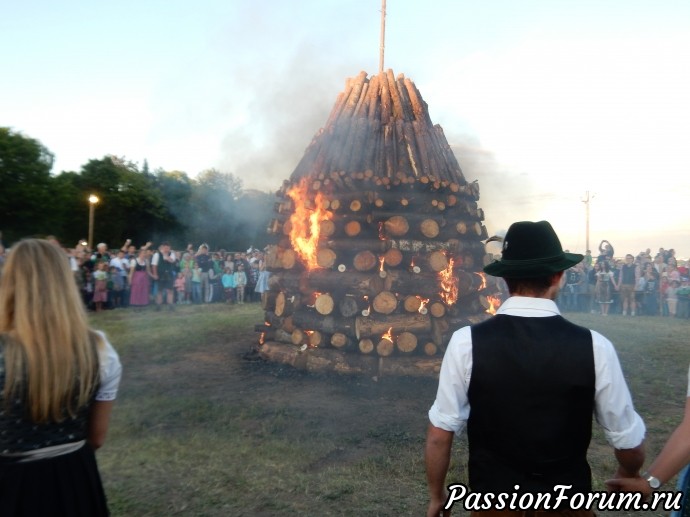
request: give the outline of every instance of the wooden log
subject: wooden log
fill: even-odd
[[[436,296],[440,290],[440,286],[438,275],[424,272],[417,274],[402,270],[390,270],[385,279],[385,290],[404,295],[413,294],[417,294],[426,298],[432,298]],[[477,293],[483,284],[482,279],[478,274],[471,273],[458,269],[452,272],[457,281],[458,289],[458,298],[460,298]]]
[[[364,250],[356,254],[353,260],[353,265],[355,269],[360,272],[370,271],[375,268],[378,264],[378,260],[376,255],[369,250]]]
[[[403,255],[401,251],[397,249],[392,248],[385,251],[384,256],[384,262],[387,266],[392,267],[396,267],[401,264],[403,259]]]
[[[298,328],[296,328],[291,335],[291,340],[292,344],[297,346],[305,344],[308,344],[309,337],[305,332]]]
[[[330,220],[323,220],[319,222],[320,228],[320,236],[326,237],[330,237],[334,235],[336,230],[336,226],[334,221]]]
[[[394,343],[390,339],[384,338],[379,340],[376,346],[376,350],[377,354],[381,357],[386,357],[392,355],[395,350]]]
[[[362,273],[354,271],[347,271],[343,272],[327,270],[313,270],[306,273],[304,278],[312,288],[321,291],[328,291],[336,287],[340,291],[352,294],[367,295],[374,296],[383,290],[384,284],[384,280],[380,278],[378,274],[366,273]]]
[[[296,327],[294,324],[292,316],[288,316],[284,318],[282,318],[283,321],[282,326],[282,330],[286,331],[287,333],[291,333]]]
[[[403,236],[409,231],[409,224],[406,217],[400,215],[396,215],[387,219],[384,223],[384,230],[388,236],[398,237]]]
[[[318,248],[316,256],[316,260],[318,265],[323,268],[331,268],[335,265],[337,258],[336,252],[329,248]]]
[[[432,239],[438,236],[440,232],[440,227],[437,221],[433,219],[427,218],[421,222],[419,227],[421,234],[428,238]]]
[[[321,373],[328,372],[353,375],[363,375],[374,376],[378,371],[378,358],[356,354],[347,354],[337,350],[324,348],[309,348],[303,351],[292,345],[269,342],[265,342],[259,349],[259,355],[266,360],[289,365],[302,370]]]
[[[365,354],[371,354],[374,350],[375,346],[372,340],[368,338],[364,338],[360,340],[359,341],[358,346],[360,353]]]
[[[338,308],[341,315],[346,318],[354,317],[356,315],[360,312],[360,305],[356,297],[351,295],[347,295],[340,298],[338,302]]]
[[[429,312],[431,316],[436,318],[440,318],[444,316],[446,312],[446,307],[443,303],[439,302],[432,302],[429,307]]]
[[[355,337],[355,318],[346,318],[336,317],[332,315],[322,316],[315,312],[304,309],[300,309],[293,314],[293,318],[294,324],[301,328],[313,330],[318,330],[327,334],[332,334],[339,332]]]
[[[437,378],[441,368],[442,359],[436,357],[432,358],[418,357],[401,357],[397,356],[390,358],[379,358],[378,369],[379,376],[398,376],[428,378]]]
[[[397,307],[397,297],[392,292],[388,291],[382,291],[375,296],[372,302],[372,307],[374,311],[380,314],[390,314],[394,312]]]
[[[345,224],[344,229],[345,234],[349,237],[355,237],[361,233],[362,229],[361,222],[354,220],[350,220]]]
[[[406,312],[413,313],[417,313],[421,306],[422,300],[419,296],[415,295],[409,295],[404,298],[403,306]]]
[[[414,314],[393,314],[388,316],[368,317],[358,316],[355,320],[355,334],[357,338],[376,336],[380,336],[387,332],[391,328],[394,333],[406,331],[415,332],[429,332],[431,329],[431,319],[428,315]]]
[[[345,350],[349,349],[353,347],[353,341],[350,337],[343,333],[337,332],[332,335],[330,341],[331,345],[335,348],[341,350]]]
[[[423,353],[428,356],[433,356],[437,354],[438,352],[438,347],[433,341],[429,341],[425,343],[424,342],[422,349],[423,349]]]
[[[402,332],[395,337],[395,343],[397,350],[403,353],[410,353],[414,352],[417,347],[418,343],[418,339],[416,335],[410,332]]]
[[[323,346],[327,343],[325,335],[321,332],[317,330],[307,332],[308,336],[308,342],[309,346],[316,347]]]
[[[280,264],[282,268],[289,270],[294,268],[297,263],[297,255],[295,251],[291,249],[287,249],[283,251],[280,257]]]
[[[314,305],[315,310],[320,314],[325,316],[331,314],[333,311],[335,306],[335,302],[332,296],[328,293],[321,293],[316,299]]]
[[[293,314],[294,310],[300,306],[301,298],[298,294],[289,295],[284,291],[280,291],[276,297],[275,310],[275,314],[280,317],[285,317]]]

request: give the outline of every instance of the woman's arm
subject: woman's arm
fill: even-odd
[[[87,430],[87,441],[91,446],[95,450],[99,448],[104,444],[108,429],[110,417],[114,401],[94,401],[91,406],[88,419]]]

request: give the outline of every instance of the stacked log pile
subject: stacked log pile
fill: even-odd
[[[467,182],[440,126],[433,126],[427,106],[413,82],[390,71],[370,78],[364,72],[348,80],[324,126],[314,137],[292,175],[277,192],[275,216],[267,231],[276,237],[266,256],[266,267],[272,274],[263,301],[266,321],[255,328],[262,333],[260,352],[264,358],[312,370],[370,374],[437,375],[444,349],[455,329],[487,318],[496,290],[494,279],[479,273],[486,260],[484,214],[478,206],[479,184]]]

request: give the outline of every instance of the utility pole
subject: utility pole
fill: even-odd
[[[385,28],[386,6],[386,0],[382,0],[381,17],[380,43],[380,53],[379,70],[379,74],[382,74],[384,70],[384,60],[385,38]]]
[[[585,204],[586,210],[586,250],[591,250],[590,245],[590,203],[592,198],[593,200],[594,195],[590,196],[590,192],[586,190],[586,198],[581,201]]]

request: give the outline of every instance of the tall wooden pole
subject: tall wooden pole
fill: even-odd
[[[585,204],[586,210],[586,250],[591,250],[590,245],[590,202],[591,200],[589,191],[587,191],[585,199],[581,201]]]
[[[384,61],[385,39],[385,28],[386,6],[386,0],[382,0],[381,19],[380,42],[380,53],[379,70],[379,74],[382,74],[384,69]]]

